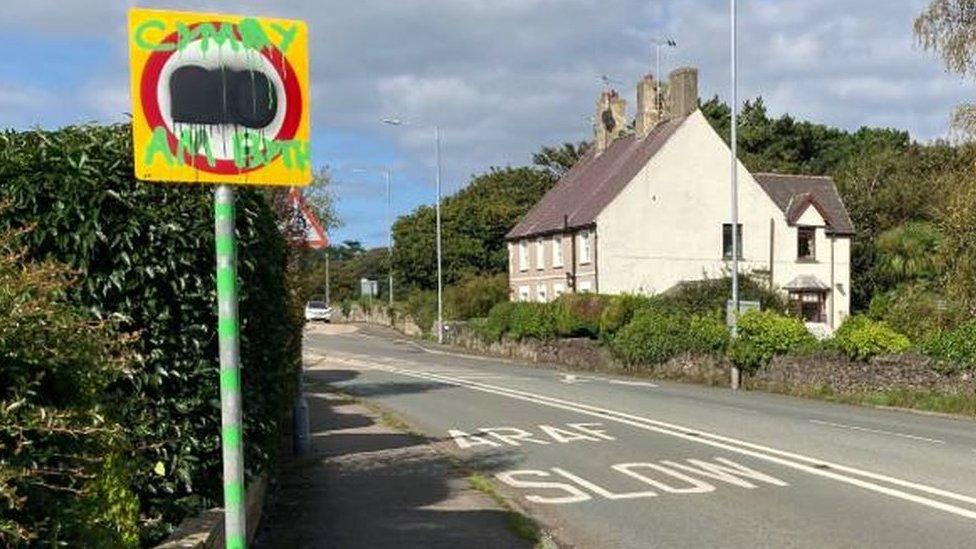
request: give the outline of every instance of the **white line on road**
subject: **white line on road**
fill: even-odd
[[[850,425],[811,419],[810,422],[815,424],[857,431],[860,431],[886,435],[922,441],[942,445],[947,444],[941,440],[918,436],[909,434]]]
[[[621,385],[642,387],[659,388],[659,385],[650,382],[640,381],[633,381],[610,379],[605,379],[605,381],[611,384]]]
[[[417,377],[515,399],[602,418],[612,421],[753,457],[818,476],[831,479],[970,519],[976,520],[976,511],[849,476],[834,472],[839,471],[955,500],[976,504],[976,498],[929,486],[772,448],[736,439],[633,415],[542,395],[432,374],[422,374],[410,369],[376,366],[357,360],[349,363],[367,369],[377,369],[411,377]]]

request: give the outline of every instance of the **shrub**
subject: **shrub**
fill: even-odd
[[[415,291],[409,295],[407,300],[404,305],[404,311],[417,325],[425,334],[430,334],[434,326],[437,316],[437,294],[433,291]]]
[[[561,337],[589,337],[594,338],[599,335],[602,315],[609,300],[608,297],[595,294],[565,294],[554,302],[556,328],[557,334]]]
[[[516,339],[533,338],[546,340],[556,337],[555,307],[551,303],[544,303],[519,302],[514,303],[509,322],[509,334]]]
[[[444,299],[445,315],[449,318],[459,320],[467,320],[473,318],[485,317],[495,304],[508,300],[509,288],[506,274],[489,276],[476,276],[468,277],[446,290]]]
[[[926,354],[934,358],[950,369],[960,368],[969,369],[976,368],[976,320],[972,320],[954,329],[940,333],[925,343],[923,349]]]
[[[599,333],[601,338],[608,341],[622,328],[631,321],[636,311],[642,308],[650,306],[652,298],[637,295],[624,294],[609,296],[600,317]]]
[[[508,301],[504,301],[497,304],[490,310],[486,319],[482,322],[472,324],[473,329],[485,339],[489,341],[498,341],[509,331],[513,311],[515,307],[514,303]]]
[[[940,333],[951,329],[964,322],[967,315],[965,309],[956,303],[946,299],[942,292],[925,283],[916,283],[902,285],[886,293],[875,296],[870,303],[869,316],[876,320],[883,320],[896,331],[905,335],[912,341],[920,342],[929,340]]]
[[[164,537],[182,517],[221,502],[221,480],[220,425],[213,213],[213,188],[204,186],[147,184],[133,180],[131,129],[130,125],[68,127],[57,131],[0,132],[0,201],[7,201],[10,209],[0,212],[0,229],[32,226],[22,241],[31,260],[55,260],[85,275],[66,295],[70,302],[102,319],[118,318],[120,332],[140,335],[134,343],[131,370],[103,391],[119,408],[118,420],[132,452],[123,460],[134,468],[128,483],[138,496],[141,543],[149,545]],[[280,425],[293,396],[296,372],[301,360],[302,312],[289,263],[292,253],[281,230],[285,213],[274,205],[284,192],[242,187],[236,191],[244,428],[245,467],[249,478],[268,468],[280,441]]]
[[[860,314],[847,319],[837,331],[831,343],[853,360],[869,360],[878,355],[899,353],[908,350],[911,345],[908,338],[892,329],[883,322],[876,321]]]
[[[730,297],[732,283],[730,277],[681,282],[660,295],[673,306],[694,314],[721,314],[724,319],[727,301]],[[756,277],[748,275],[744,275],[739,278],[740,300],[759,301],[762,305],[763,310],[786,311],[786,302],[780,293],[769,289],[768,285]]]
[[[745,312],[738,320],[738,337],[732,341],[729,350],[730,358],[734,364],[744,369],[753,370],[766,365],[775,356],[816,348],[817,341],[806,329],[802,321],[798,318],[784,316],[768,311],[753,311]]]
[[[12,247],[13,234],[0,232],[0,429],[0,547],[27,546],[132,547],[138,545],[138,502],[129,486],[131,466],[122,456],[128,449],[106,390],[121,377],[128,362],[127,349],[129,340],[117,334],[107,322],[98,322],[64,299],[70,282],[67,267],[51,262],[42,263],[22,262],[20,253]]]
[[[615,356],[629,364],[652,364],[664,362],[681,353],[698,352],[704,353],[724,350],[728,341],[728,333],[724,325],[712,316],[689,315],[664,307],[647,306],[637,311],[630,322],[617,332],[612,341],[611,348]]]

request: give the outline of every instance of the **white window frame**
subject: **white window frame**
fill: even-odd
[[[554,236],[552,239],[552,267],[557,268],[563,267],[563,261],[562,236]]]
[[[536,241],[536,255],[535,253],[536,261],[536,270],[545,270],[545,239],[540,237]]]
[[[579,235],[580,247],[580,257],[579,264],[587,264],[591,262],[591,254],[590,231],[581,231]]]
[[[544,281],[538,283],[536,287],[536,300],[539,302],[544,303],[548,301],[548,297],[547,286]]]
[[[525,240],[523,240],[518,243],[519,249],[519,271],[523,272],[529,270],[529,261],[528,242]]]
[[[579,293],[592,293],[592,284],[590,280],[579,281]]]
[[[565,294],[565,286],[562,282],[558,282],[553,284],[553,299],[557,299]]]
[[[530,301],[530,287],[527,285],[519,285],[518,288],[518,301]]]

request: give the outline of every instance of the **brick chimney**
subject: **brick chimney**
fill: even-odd
[[[635,121],[635,131],[638,139],[644,138],[662,119],[662,112],[657,95],[658,85],[651,74],[647,74],[637,83],[637,111]]]
[[[594,122],[594,129],[596,154],[600,154],[609,147],[612,142],[623,135],[626,129],[627,122],[626,115],[626,101],[614,90],[603,91],[596,104],[596,116]]]
[[[691,67],[682,67],[671,72],[669,76],[668,89],[668,119],[685,117],[695,111],[698,107],[698,69]]]

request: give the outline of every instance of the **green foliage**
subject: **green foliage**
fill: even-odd
[[[941,332],[957,326],[967,317],[967,313],[960,303],[949,300],[935,285],[928,283],[902,284],[889,292],[876,295],[872,301],[868,313],[871,318],[884,321],[897,332],[904,334],[911,340],[917,342],[924,342]]]
[[[817,343],[815,339],[806,329],[801,320],[767,311],[748,311],[738,319],[738,337],[732,341],[729,351],[730,359],[739,367],[748,370],[754,370],[767,364],[775,356],[804,351],[815,347]]]
[[[694,314],[715,314],[724,317],[727,303],[731,295],[732,284],[731,277],[682,282],[661,295],[673,306]],[[744,275],[739,278],[740,300],[759,301],[764,310],[785,311],[787,307],[784,298],[777,292],[769,289],[768,285],[754,276]]]
[[[555,315],[555,307],[548,303],[517,302],[512,304],[512,308],[510,316],[508,333],[512,337],[519,340],[527,338],[546,340],[552,339],[557,335]]]
[[[970,316],[976,315],[976,229],[976,210],[973,206],[976,202],[976,179],[973,168],[975,161],[954,174],[947,186],[946,201],[940,212],[939,221],[940,232],[943,236],[940,251],[941,261],[945,268],[942,281],[947,295],[953,302],[967,311]]]
[[[941,362],[943,366],[952,369],[958,368],[967,369],[976,369],[976,320],[971,320],[954,329],[945,331],[940,333],[928,341],[924,346],[925,353]]]
[[[485,174],[475,176],[466,187],[454,195],[444,199],[441,206],[442,220],[443,268],[444,285],[450,286],[469,276],[507,273],[508,253],[504,239],[505,235],[554,183],[552,175],[540,169],[523,167],[515,168],[493,169]],[[399,286],[431,290],[436,288],[435,209],[430,206],[422,206],[410,214],[398,218],[394,225],[394,269]]]
[[[56,259],[83,274],[78,285],[69,292],[69,299],[101,319],[118,318],[121,332],[140,335],[133,348],[134,363],[126,375],[103,391],[118,407],[119,420],[132,452],[125,460],[134,468],[129,484],[139,497],[142,544],[159,540],[185,515],[221,501],[219,434],[220,422],[216,318],[212,188],[200,186],[147,184],[134,181],[129,125],[68,127],[57,131],[7,132],[0,134],[0,200],[8,202],[9,210],[0,213],[0,228],[31,226],[23,241],[32,259]],[[280,229],[287,212],[275,209],[274,193],[258,189],[241,189],[237,191],[238,269],[240,288],[241,346],[247,474],[266,470],[279,442],[279,424],[291,398],[301,350],[301,305],[293,296],[289,249]],[[164,474],[154,472],[158,463]]]
[[[65,299],[72,279],[66,267],[52,262],[24,262],[12,232],[0,233],[0,478],[0,546],[60,544],[91,547],[130,547],[138,545],[138,503],[129,487],[130,465],[119,458],[127,449],[111,398],[107,398],[106,389],[122,376],[129,361],[128,350],[129,339],[119,335],[108,322],[99,322]]]
[[[480,336],[488,341],[495,342],[500,340],[504,334],[508,333],[511,323],[512,315],[515,308],[515,304],[508,301],[504,301],[498,303],[492,307],[484,321],[472,325]]]
[[[607,296],[586,293],[588,294],[565,294],[553,303],[557,335],[561,337],[585,337],[596,338],[600,333],[601,318],[605,308],[610,300]]]
[[[533,164],[547,170],[556,181],[573,167],[586,152],[589,146],[588,142],[571,143],[567,142],[560,146],[552,147],[545,146],[538,152],[533,154]]]
[[[483,317],[498,303],[508,300],[509,288],[506,274],[500,274],[489,276],[473,276],[465,278],[455,285],[446,289],[444,297],[445,317],[456,320],[464,320]]]
[[[847,319],[835,333],[831,343],[853,360],[865,361],[879,355],[900,353],[906,351],[911,347],[911,343],[907,337],[897,332],[882,322],[876,321],[862,315],[857,315]]]
[[[637,309],[630,322],[618,331],[611,341],[611,349],[616,357],[628,364],[657,364],[683,353],[697,352],[701,353],[722,351],[728,345],[728,332],[724,325],[712,316],[690,315],[674,309],[651,305]]]
[[[417,325],[425,334],[430,334],[437,318],[437,294],[433,291],[415,291],[410,294],[404,305],[404,311]]]
[[[941,271],[938,253],[941,240],[941,235],[932,223],[912,221],[888,230],[881,234],[877,240],[878,261],[877,266],[878,274],[890,285],[921,280],[933,280]]]
[[[599,331],[601,338],[608,341],[622,328],[630,322],[635,312],[641,308],[649,306],[653,299],[644,296],[627,294],[609,296],[600,318]]]

